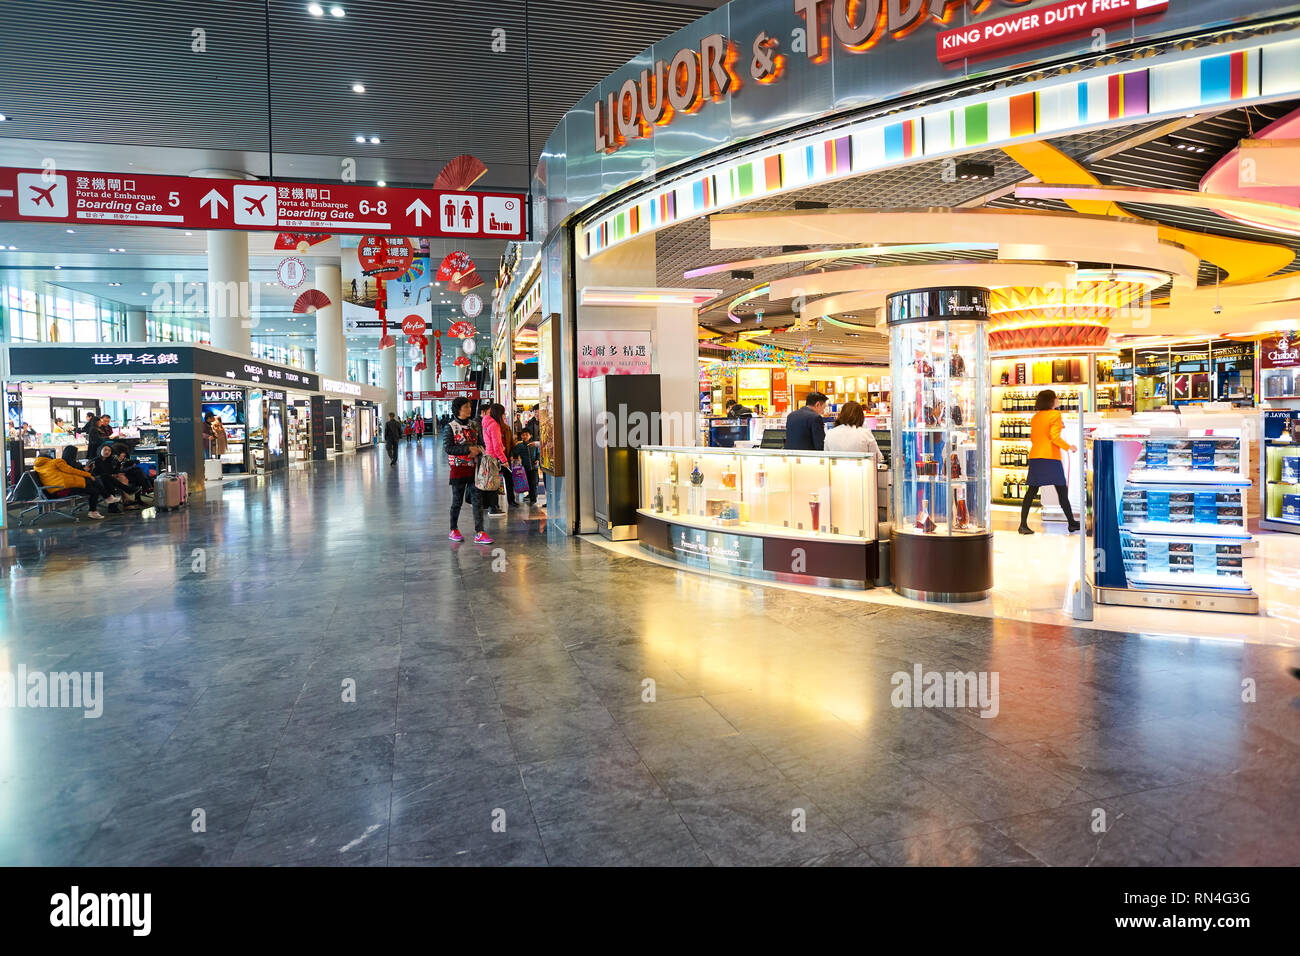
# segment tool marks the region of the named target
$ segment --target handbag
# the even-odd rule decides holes
[[[521,464],[515,464],[511,470],[514,490],[516,494],[527,494],[529,489],[526,471]]]
[[[490,492],[500,492],[503,486],[499,462],[487,454],[481,454],[478,459],[475,469],[475,476],[474,481],[475,487],[481,491]]]

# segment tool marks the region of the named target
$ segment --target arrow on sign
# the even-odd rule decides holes
[[[422,199],[418,198],[404,210],[408,216],[414,211],[415,221],[415,225],[418,227],[422,225],[423,216],[432,214],[432,210]]]
[[[213,187],[200,201],[200,206],[210,205],[211,218],[216,219],[218,216],[218,206],[229,207],[229,202]]]

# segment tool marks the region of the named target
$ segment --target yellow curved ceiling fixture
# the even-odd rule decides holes
[[[1286,247],[1274,244],[1215,236],[1160,224],[1159,233],[1161,239],[1179,243],[1202,259],[1218,266],[1229,273],[1229,282],[1251,282],[1274,274],[1294,260],[1294,253]],[[1081,165],[1048,143],[1039,141],[1002,147],[1002,151],[1042,183],[1079,186],[1102,186],[1101,182]],[[1062,200],[1075,211],[1089,215],[1123,218],[1134,218],[1109,198],[1075,198]]]

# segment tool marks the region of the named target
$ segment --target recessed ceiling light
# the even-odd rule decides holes
[[[1,113],[0,114],[0,122],[5,122],[8,118],[5,114]]]
[[[56,270],[61,270],[62,266],[60,265],[55,265],[54,268]]]
[[[65,231],[69,234],[75,234],[75,230],[69,228]]]
[[[355,137],[355,142],[360,143],[365,143],[366,140],[364,136],[359,135]]]
[[[148,293],[143,291],[139,294],[142,296],[147,296]]]
[[[17,247],[13,245],[9,245],[8,248],[11,251],[16,251]]]
[[[378,180],[376,185],[380,187],[385,187],[386,185],[386,181],[382,180]]]
[[[356,93],[361,94],[365,93],[365,88],[363,84],[359,83],[354,83],[352,86],[352,91]]]
[[[308,3],[307,8],[308,12],[313,16],[324,16],[324,10],[319,3]]]
[[[336,18],[343,18],[345,15],[345,10],[341,6],[335,5],[330,7],[330,14]]]
[[[381,141],[378,136],[371,136],[369,142],[372,144],[379,144]]]

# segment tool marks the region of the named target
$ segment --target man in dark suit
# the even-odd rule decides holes
[[[814,391],[807,396],[803,407],[791,412],[786,419],[785,447],[787,450],[822,451],[824,447],[825,426],[823,420],[828,400],[825,394]]]

